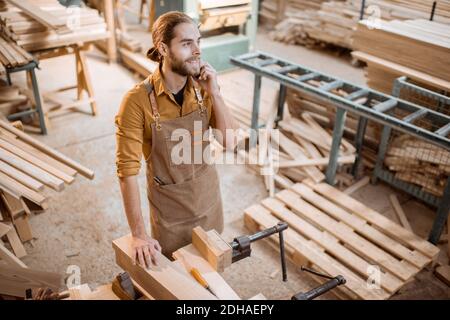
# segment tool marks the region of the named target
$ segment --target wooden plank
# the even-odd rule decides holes
[[[421,238],[376,212],[372,209],[325,183],[321,183],[317,184],[309,184],[314,190],[329,200],[338,204],[350,212],[361,217],[376,226],[380,228],[387,234],[393,238],[414,248],[431,258],[435,259],[439,253],[439,248]]]
[[[321,228],[327,231],[345,243],[350,248],[366,259],[370,259],[396,276],[405,281],[409,279],[419,271],[420,269],[409,263],[402,263],[398,260],[386,252],[382,250],[369,241],[355,233],[348,226],[337,222],[302,199],[291,190],[283,190],[275,196],[291,208],[293,212],[303,216],[317,224]]]
[[[13,135],[11,136],[4,134],[3,129],[0,129],[0,138],[9,142],[15,145],[25,151],[32,154],[34,156],[47,163],[70,176],[76,176],[77,171],[57,160],[51,157],[39,150],[20,140]]]
[[[0,171],[14,179],[18,181],[22,184],[26,186],[35,191],[42,191],[44,187],[44,185],[40,182],[29,176],[20,171],[6,163],[0,160]]]
[[[152,296],[156,299],[168,300],[175,299],[184,300],[182,299],[199,300],[214,300],[217,298],[209,292],[194,280],[177,270],[167,258],[158,252],[158,266],[152,266],[147,269],[137,264],[133,264],[131,248],[131,234],[113,241],[113,247],[115,251],[117,264],[130,274],[131,277],[138,283]]]
[[[0,244],[0,258],[4,260],[8,265],[23,268],[27,268],[27,266],[18,258],[11,252],[1,243]]]
[[[314,166],[323,165],[328,165],[329,161],[329,157],[325,157],[323,158],[307,159],[307,158],[295,160],[280,161],[278,165],[279,168],[302,167]],[[337,159],[337,163],[340,164],[350,164],[354,163],[355,159],[355,155],[345,155],[343,156],[339,156]]]
[[[61,277],[59,274],[31,269],[29,268],[17,267],[0,265],[0,293],[18,297],[25,297],[25,293],[27,289],[36,289],[46,287],[50,288],[55,292],[59,291],[61,281]]]
[[[179,249],[173,253],[173,257],[177,260],[181,261],[188,272],[189,272],[194,268],[196,268],[207,282],[210,288],[219,299],[226,300],[239,300],[241,299],[237,294],[220,275],[202,255],[193,244],[191,244]]]
[[[389,197],[391,203],[397,216],[399,219],[403,227],[407,229],[412,232],[413,232],[413,230],[404,212],[396,195],[395,194],[391,194]]]
[[[16,229],[17,233],[19,237],[22,242],[26,242],[32,240],[33,238],[32,230],[29,221],[28,215],[23,215],[18,217],[13,220],[13,223]]]
[[[20,199],[17,199],[11,195],[5,192],[0,192],[0,197],[3,204],[8,213],[10,218],[13,219],[20,215],[24,214],[25,212],[24,207]]]
[[[56,30],[66,29],[66,22],[51,14],[50,12],[42,10],[39,6],[35,5],[29,0],[5,0],[24,11],[27,14],[49,28]]]
[[[231,265],[232,255],[232,249],[230,245],[222,239],[218,233],[214,230],[204,231],[199,225],[192,230],[192,243],[201,254],[210,264],[216,272],[223,272],[225,268]]]
[[[6,236],[11,247],[16,257],[21,258],[27,255],[26,251],[22,243],[17,234],[16,230],[12,227],[10,231],[6,234]]]
[[[74,181],[74,177],[70,176],[59,170],[53,167],[47,163],[39,159],[28,153],[8,142],[0,139],[0,147],[12,153],[42,169],[48,172],[67,183],[70,184]]]
[[[320,266],[328,275],[332,276],[343,275],[347,281],[345,286],[355,293],[359,298],[363,299],[374,300],[386,299],[390,296],[385,292],[378,290],[369,290],[364,280],[323,251],[318,245],[307,240],[293,230],[288,229],[284,233],[286,244],[301,256],[306,257],[309,261],[315,265]],[[244,220],[247,227],[254,231],[260,231],[252,229],[252,225],[257,224],[262,229],[269,228],[276,224],[280,221],[272,216],[266,209],[259,205],[255,205],[245,210]],[[302,264],[295,264],[299,266]]]
[[[39,181],[47,185],[57,191],[61,191],[64,187],[64,181],[54,176],[48,172],[23,159],[12,153],[0,147],[0,159],[4,162],[6,162],[25,173]]]
[[[46,208],[47,204],[45,203],[46,199],[44,196],[28,188],[16,181],[11,178],[0,172],[0,185],[18,196],[24,197],[37,204],[43,208]]]
[[[29,144],[35,148],[51,156],[57,160],[63,163],[76,170],[81,174],[87,178],[92,180],[94,177],[94,172],[71,159],[59,152],[49,147],[43,143],[33,138],[21,131],[15,128],[6,122],[0,119],[0,127],[14,134],[23,141]]]
[[[353,193],[367,185],[370,181],[370,177],[369,176],[365,176],[365,177],[361,179],[352,185],[347,188],[343,191],[345,194],[349,195]]]
[[[369,276],[368,271],[372,265],[340,243],[338,239],[333,236],[329,233],[318,229],[285,207],[285,205],[279,200],[272,198],[268,198],[262,201],[262,205],[266,207],[271,213],[279,219],[288,223],[290,228],[295,230],[302,235],[321,246],[335,257],[338,257],[340,262],[342,262],[348,267],[354,270],[362,277],[367,279]],[[389,273],[381,272],[380,275],[380,285],[386,290],[391,293],[395,292],[404,284],[401,280]]]

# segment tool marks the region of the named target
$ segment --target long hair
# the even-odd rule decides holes
[[[162,57],[158,51],[158,45],[162,42],[169,46],[171,41],[175,36],[174,30],[177,25],[183,23],[194,23],[193,19],[184,13],[177,11],[170,11],[158,17],[158,18],[154,23],[152,27],[152,38],[154,46],[148,50],[147,55],[148,58],[159,63],[162,62]]]

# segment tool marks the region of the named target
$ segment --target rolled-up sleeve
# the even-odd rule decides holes
[[[117,174],[120,178],[139,174],[140,166],[141,166],[142,150],[144,131],[144,116],[142,107],[137,102],[135,93],[128,92],[123,99],[118,113],[115,118],[116,134],[116,162]]]

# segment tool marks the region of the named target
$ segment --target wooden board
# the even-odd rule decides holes
[[[61,277],[59,274],[48,272],[35,270],[27,268],[20,268],[0,265],[0,293],[18,297],[25,297],[25,291],[28,289],[37,289],[43,287],[47,287],[51,289],[55,292],[59,291],[61,281]]]
[[[113,247],[115,251],[117,264],[130,274],[131,277],[145,290],[156,299],[167,300],[187,300],[214,300],[217,298],[209,292],[194,280],[184,273],[180,272],[166,257],[158,253],[159,266],[152,266],[148,269],[144,268],[138,264],[133,265],[131,254],[131,234],[113,241]]]
[[[1,243],[0,244],[0,258],[6,262],[9,266],[13,266],[23,268],[27,268],[27,266],[18,258],[11,252]]]
[[[225,268],[231,265],[232,255],[232,249],[230,245],[222,239],[218,233],[214,230],[204,231],[200,226],[194,228],[192,232],[192,243],[194,246],[209,263],[212,267],[212,268],[218,272],[223,272]]]

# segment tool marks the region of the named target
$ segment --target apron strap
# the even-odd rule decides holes
[[[152,113],[152,115],[155,121],[156,125],[156,129],[159,130],[161,129],[161,125],[159,121],[160,119],[160,113],[159,115],[158,107],[155,96],[152,83],[150,81],[149,77],[144,80],[144,85],[146,89],[149,99],[151,107]]]
[[[204,107],[204,103],[203,98],[201,94],[201,92],[197,85],[196,85],[194,80],[192,80],[193,85],[196,98],[199,105],[199,110],[201,115],[204,115],[206,112],[206,108]]]

